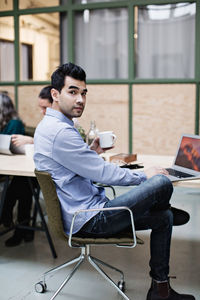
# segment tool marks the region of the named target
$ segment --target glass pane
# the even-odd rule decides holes
[[[121,8],[123,9],[114,9],[86,10],[76,13],[75,18],[75,57],[76,63],[82,66],[87,71],[87,78],[93,79],[106,78],[128,78],[128,14],[127,9]]]
[[[13,81],[14,79],[14,22],[13,17],[1,17],[0,20],[0,80],[3,81]]]
[[[0,3],[0,11],[12,10],[13,8],[13,0],[1,0]]]
[[[195,128],[195,105],[196,89],[195,84],[135,84],[133,87],[133,128],[133,149],[134,153],[161,155],[175,155],[179,140],[182,133],[194,133]]]
[[[83,127],[86,133],[89,131],[90,125],[90,121],[95,120],[96,125],[100,132],[101,131],[111,130],[116,134],[117,138],[115,143],[115,147],[113,151],[116,153],[128,153],[128,135],[129,125],[128,112],[129,90],[128,85],[123,84],[119,85],[114,84],[98,85],[88,84],[87,87],[88,90],[87,99],[88,104],[82,116],[78,120],[79,124]]]
[[[52,73],[60,63],[60,45],[59,22],[59,13],[50,13],[48,14],[40,14],[26,15],[20,16],[20,43],[24,45],[20,47],[21,53],[21,57],[20,80],[26,80],[30,79],[35,80],[49,80]]]
[[[41,90],[44,86],[38,85],[37,87],[36,85],[32,86],[28,85],[29,86],[19,86],[18,93],[18,109],[19,113],[22,118],[23,121],[27,127],[36,127],[40,121],[43,117],[43,113],[42,115],[41,110],[39,107],[38,96]]]
[[[156,5],[149,5],[145,7],[136,8],[136,28],[134,36],[135,40],[136,66],[135,72],[137,78],[194,78],[195,42],[195,27],[196,5],[187,3],[178,3],[180,4]]]
[[[43,7],[58,6],[59,4],[59,0],[47,0],[49,1],[43,0],[19,0],[19,8],[22,9],[34,8],[39,7]]]
[[[24,80],[32,79],[33,77],[32,60],[33,55],[31,54],[33,53],[32,49],[32,45],[26,44],[22,44],[21,47],[21,53],[20,64],[21,62],[20,69],[21,74],[20,77],[23,81]]]

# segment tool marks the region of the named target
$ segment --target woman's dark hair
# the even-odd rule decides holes
[[[60,92],[61,92],[62,89],[64,85],[65,77],[68,76],[69,76],[75,79],[86,82],[86,74],[84,70],[80,67],[74,64],[69,62],[58,67],[56,71],[54,71],[51,77],[51,82],[52,88],[54,88]]]
[[[53,103],[53,99],[51,95],[51,91],[52,87],[50,84],[49,86],[45,86],[40,92],[38,97],[42,99],[49,99],[47,100],[51,103]]]
[[[9,96],[5,93],[0,92],[0,130],[1,132],[6,125],[7,125],[10,120],[15,119],[19,119],[18,113],[14,107],[13,103]]]

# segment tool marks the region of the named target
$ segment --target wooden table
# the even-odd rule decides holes
[[[133,162],[134,163],[140,164],[144,166],[144,168],[137,170],[145,171],[145,169],[146,169],[153,166],[160,166],[165,168],[170,167],[172,166],[174,158],[174,156],[154,155],[150,155],[140,154],[142,155],[137,155],[137,161]],[[200,188],[200,179],[196,179],[192,180],[187,180],[177,182],[173,182],[173,185],[176,186],[186,187],[193,188]],[[112,153],[106,152],[108,153],[103,153],[102,155],[106,161],[109,161],[111,155],[112,156],[116,154],[117,153]]]
[[[138,155],[138,163],[142,163],[144,166],[144,170],[147,168],[154,166],[160,166],[165,168],[170,167],[172,166],[174,158],[174,156],[148,155]],[[200,179],[194,179],[192,180],[186,180],[175,182],[173,182],[173,185],[176,186],[194,188],[200,188]]]
[[[31,177],[35,177],[34,168],[35,168],[33,159],[30,157],[25,156],[27,155],[2,155],[1,153],[0,158],[0,174],[7,175],[26,176]]]
[[[1,198],[0,205],[0,216],[1,216],[3,205],[5,199],[6,193],[10,180],[11,176],[23,176],[27,177],[35,202],[35,207],[33,215],[33,221],[32,226],[27,228],[33,230],[41,230],[45,232],[48,240],[53,257],[56,258],[57,256],[51,237],[40,205],[39,198],[39,194],[40,190],[38,184],[37,192],[33,185],[32,180],[35,176],[34,170],[35,168],[33,158],[25,155],[4,155],[0,154],[0,174],[5,176],[4,186]],[[35,227],[35,224],[37,212],[39,213],[41,219],[42,227]],[[0,233],[0,235],[7,233],[9,229]],[[17,227],[11,228],[13,229]],[[20,227],[19,225],[16,226]]]

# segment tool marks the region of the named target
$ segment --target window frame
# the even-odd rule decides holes
[[[196,0],[189,0],[185,1],[181,0],[148,0],[150,1],[142,0],[123,0],[108,2],[99,2],[84,4],[77,4],[72,0],[68,0],[66,4],[52,7],[43,7],[28,9],[19,9],[19,0],[13,0],[13,10],[4,11],[0,11],[0,17],[10,16],[14,16],[14,47],[15,69],[15,80],[12,82],[0,82],[0,86],[10,85],[15,87],[15,103],[18,108],[18,87],[22,85],[45,85],[50,83],[50,81],[24,81],[20,80],[20,59],[19,22],[19,17],[22,15],[57,12],[66,13],[67,17],[67,37],[68,61],[74,62],[74,16],[76,11],[81,11],[85,9],[123,8],[128,8],[128,32],[129,36],[128,41],[128,63],[129,67],[127,79],[102,79],[94,80],[90,79],[86,81],[89,84],[127,84],[129,88],[129,152],[132,153],[132,84],[161,84],[165,83],[167,84],[171,83],[190,84],[192,83],[196,85],[196,102],[195,125],[195,133],[199,135],[199,112],[200,104],[199,106],[200,96],[200,39],[197,38],[200,36],[200,1]],[[181,2],[196,3],[195,46],[195,75],[193,79],[136,79],[134,72],[135,57],[134,48],[134,40],[133,36],[135,31],[134,26],[134,7],[139,6],[164,4],[183,3]]]

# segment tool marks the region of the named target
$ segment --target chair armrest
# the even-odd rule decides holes
[[[112,190],[113,194],[113,198],[116,198],[116,192],[113,186],[111,185],[105,184],[97,183],[95,184],[101,187],[108,188],[110,188]]]
[[[137,242],[135,230],[133,214],[130,208],[129,208],[125,206],[122,206],[118,207],[106,208],[88,209],[83,209],[75,212],[73,216],[71,225],[70,230],[69,238],[68,243],[70,247],[73,247],[71,242],[73,234],[73,229],[75,220],[77,215],[84,212],[90,212],[99,211],[97,212],[104,211],[121,210],[126,210],[130,213],[129,214],[131,222],[132,231],[133,237],[133,241],[132,245],[128,246],[129,245],[125,246],[119,245],[117,244],[118,247],[124,247],[133,248],[136,246]]]

